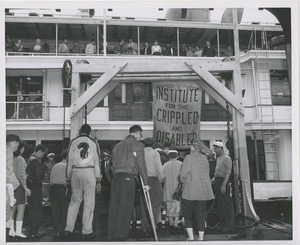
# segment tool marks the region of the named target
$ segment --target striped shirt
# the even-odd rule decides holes
[[[186,156],[183,163],[180,173],[180,179],[183,184],[183,189],[182,198],[189,200],[196,200],[201,201],[214,199],[214,196],[209,175],[209,164],[207,158],[203,155],[197,152],[191,152],[191,154]]]

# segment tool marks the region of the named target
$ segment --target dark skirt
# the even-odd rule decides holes
[[[25,203],[25,191],[24,187],[20,184],[18,188],[14,191],[14,196],[16,200],[15,206],[16,205],[26,204]]]

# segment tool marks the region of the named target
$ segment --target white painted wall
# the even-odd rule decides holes
[[[291,131],[289,130],[280,130],[277,132],[277,136],[278,136],[276,140],[277,144],[277,153],[279,168],[279,180],[292,180],[292,154],[291,135]]]

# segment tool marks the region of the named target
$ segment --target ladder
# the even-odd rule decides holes
[[[257,73],[257,83],[259,94],[259,103],[258,103],[260,114],[261,130],[265,153],[266,180],[279,180],[279,170],[277,150],[276,135],[274,117],[274,111],[272,101],[271,85],[270,74],[270,70],[268,56],[268,50],[265,51],[267,56],[265,60],[260,60],[257,55],[258,52],[255,50],[256,57]]]

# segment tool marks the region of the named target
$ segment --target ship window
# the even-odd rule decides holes
[[[273,70],[271,71],[270,72],[271,85],[272,97],[272,101],[273,105],[291,105],[291,96],[290,83],[288,79],[288,75],[287,71],[279,70]]]
[[[234,54],[234,45],[233,30],[219,30],[219,51],[220,57],[226,57],[233,56]]]
[[[135,26],[127,26],[119,25],[121,26],[113,25],[107,25],[107,54],[112,54],[133,55],[137,55],[138,53],[138,28]],[[132,39],[134,46],[132,49],[129,49],[129,44],[128,46],[129,39]],[[124,45],[123,43],[122,50],[119,47],[118,49],[118,45],[121,40],[124,40]]]
[[[6,95],[8,100],[11,101],[20,101],[24,100],[24,96],[29,96],[31,101],[37,100],[40,95],[41,97],[41,95],[43,91],[43,77],[41,76],[16,76],[14,77],[6,77]]]
[[[58,42],[57,46],[58,50],[58,53],[67,53],[62,45],[64,39],[67,39],[67,45],[70,53],[78,54],[82,53],[88,53],[88,55],[94,55],[103,53],[102,42],[103,44],[103,27],[101,24],[99,27],[99,43],[97,43],[97,25],[83,24],[58,24]],[[91,43],[92,40],[94,40],[94,49],[91,48],[86,52],[86,46]]]
[[[155,39],[156,40],[158,41],[158,45],[161,47],[162,55],[167,56],[177,56],[177,28],[173,27],[151,27],[141,26],[139,29],[140,39],[140,43],[141,55],[145,55],[145,52],[146,42],[148,42],[150,48],[150,52],[151,52],[151,48],[154,44]]]
[[[116,87],[115,92],[115,103],[118,104],[125,104],[126,102],[126,84],[122,83],[124,84],[120,84]]]
[[[15,23],[5,22],[5,35],[9,37],[16,43],[20,40],[22,44],[23,48],[13,50],[5,48],[7,52],[27,52],[50,53],[55,53],[56,25],[48,23]],[[37,39],[40,39],[41,46],[41,50],[34,49],[34,45]]]
[[[180,49],[179,56],[195,56],[196,46],[196,45],[199,46],[200,51],[199,51],[197,56],[203,56],[203,50],[206,46],[206,42],[208,41],[210,42],[210,46],[214,49],[215,53],[213,55],[213,51],[209,51],[209,52],[206,57],[213,57],[218,55],[217,32],[217,30],[210,29],[188,28],[179,28],[179,45]],[[183,46],[184,44],[185,46],[185,50],[188,51],[189,47],[190,46],[191,46],[190,51],[185,55],[186,52],[182,52],[181,50]]]
[[[136,103],[144,103],[145,95],[144,86],[141,82],[140,84],[134,84],[132,85],[133,97],[133,102]]]

